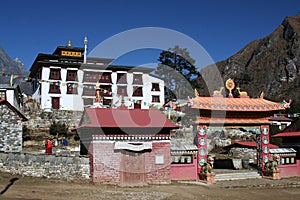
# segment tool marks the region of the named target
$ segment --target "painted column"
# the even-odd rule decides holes
[[[257,147],[258,153],[257,151],[258,159],[258,167],[260,170],[261,172],[264,168],[267,161],[268,162],[270,158],[269,143],[270,145],[269,127],[269,125],[262,125],[261,128],[261,134],[257,137],[259,137],[257,141],[258,149]]]
[[[207,127],[205,126],[201,126],[201,125],[197,127],[197,134],[198,152],[198,157],[197,159],[198,163],[198,167],[197,169],[198,175],[201,171],[201,167],[202,169],[203,164],[207,162],[207,156],[208,152],[207,147]]]

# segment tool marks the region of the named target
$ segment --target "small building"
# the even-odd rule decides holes
[[[23,132],[22,122],[27,121],[27,118],[6,100],[4,100],[0,99],[0,152],[21,152],[22,150],[22,130]]]
[[[107,108],[85,108],[82,120],[77,130],[80,136],[82,149],[81,153],[89,155],[91,163],[91,171],[93,182],[123,185],[137,185],[171,183],[170,168],[171,163],[170,140],[170,130],[179,128],[165,117],[159,110],[139,109],[127,109],[122,107],[117,109]]]
[[[17,84],[11,86],[10,84],[0,84],[0,99],[5,100],[6,100],[12,105],[16,108],[19,109],[21,108],[23,99],[23,96],[20,89],[19,85],[15,85]]]

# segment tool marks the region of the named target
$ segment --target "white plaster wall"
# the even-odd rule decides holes
[[[137,85],[133,85],[133,72],[127,72],[127,92],[128,96],[124,98],[125,102],[125,106],[130,108],[134,108],[134,105],[132,101],[136,101],[138,100],[142,101],[141,108],[144,109],[149,109],[150,104],[162,106],[164,103],[164,83],[163,81],[148,74],[143,74],[143,97],[132,97],[133,90],[133,86],[139,86]],[[78,94],[67,94],[67,86],[65,85],[61,87],[61,94],[49,94],[49,82],[41,82],[41,105],[42,109],[47,108],[48,98],[51,103],[51,97],[60,97],[60,109],[67,110],[82,111],[84,108],[82,96],[83,88],[82,84],[84,71],[79,69],[77,73],[78,81]],[[118,103],[115,105],[119,106],[121,102],[119,95],[117,95],[117,72],[112,72],[112,91],[114,95],[112,98],[112,104]],[[50,68],[46,67],[43,67],[42,76],[42,80],[49,80]],[[61,73],[62,83],[66,84],[66,79],[67,69],[61,68]],[[159,83],[160,87],[160,91],[151,91],[152,87],[152,83]],[[152,95],[160,95],[160,103],[152,103]],[[106,70],[98,70],[101,71],[108,71]]]
[[[15,100],[14,94],[14,90],[6,90],[6,99],[9,103],[15,107],[19,108],[18,107],[20,106],[18,106],[16,101]]]

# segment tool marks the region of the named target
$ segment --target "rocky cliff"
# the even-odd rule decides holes
[[[216,90],[223,85],[220,85],[221,81],[216,81],[219,74],[224,84],[228,78],[234,79],[236,86],[239,86],[243,91],[247,91],[250,97],[258,97],[263,90],[266,98],[275,101],[279,101],[292,99],[295,103],[300,103],[300,34],[300,12],[298,15],[291,17],[286,17],[276,30],[269,35],[261,39],[251,42],[234,55],[225,60],[205,68],[201,71],[202,77],[198,81],[202,86],[200,89],[200,95],[209,95],[208,91],[211,95],[213,90]],[[208,88],[202,85],[208,84]]]

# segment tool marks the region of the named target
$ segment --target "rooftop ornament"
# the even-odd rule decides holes
[[[232,92],[233,88],[234,90],[235,85],[234,81],[230,78],[226,81],[225,86],[226,84],[226,89],[230,90],[229,91],[229,93],[228,97],[232,98],[233,97]]]

